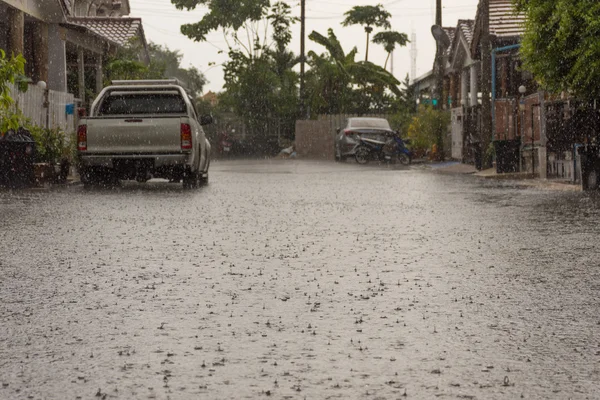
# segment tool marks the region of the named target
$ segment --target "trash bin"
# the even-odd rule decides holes
[[[473,155],[475,167],[478,171],[481,171],[483,167],[483,154],[481,146],[481,144],[477,142],[471,144]]]
[[[595,146],[587,146],[577,148],[581,161],[581,177],[582,189],[586,191],[591,190],[598,190],[600,182],[600,160],[599,149]]]
[[[514,140],[494,140],[494,145],[496,157],[496,168],[498,174],[519,172],[519,166],[520,150],[521,142],[519,138]]]
[[[24,187],[33,185],[35,181],[34,165],[36,149],[34,140],[30,132],[23,128],[19,128],[17,131],[11,130],[0,136],[0,185],[12,187]]]

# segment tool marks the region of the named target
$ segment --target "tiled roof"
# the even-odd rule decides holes
[[[489,27],[491,39],[498,39],[504,42],[518,42],[525,30],[526,15],[521,14],[517,14],[513,5],[512,0],[489,0]],[[478,49],[481,36],[482,25],[481,18],[482,11],[480,2],[478,6],[476,19],[473,31],[473,41],[471,45],[471,52],[474,58],[479,58]]]
[[[473,36],[475,21],[473,20],[469,20],[459,19],[457,25],[456,32],[453,41],[449,50],[449,59],[450,65],[459,65],[456,63],[461,63],[465,60],[462,59],[464,53],[462,50],[466,44],[466,52],[470,54],[470,47],[473,40]],[[464,38],[464,43],[462,38],[462,37]]]
[[[466,20],[460,19],[458,22],[458,28],[463,34],[469,46],[471,45],[473,37],[473,33],[475,22],[474,20]]]
[[[68,11],[68,14],[72,14],[72,6],[73,1],[71,0],[61,0],[62,3],[64,8]]]
[[[100,17],[74,17],[69,19],[70,23],[85,27],[96,34],[101,36],[111,41],[120,45],[126,45],[133,37],[139,37],[145,44],[145,40],[142,26],[142,22],[140,18],[122,18]]]
[[[524,26],[526,19],[525,15],[516,13],[511,0],[490,0],[490,34],[500,37],[508,37],[521,36],[524,32]]]

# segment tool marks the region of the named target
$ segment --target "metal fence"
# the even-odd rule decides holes
[[[588,104],[572,100],[566,101],[555,101],[546,103],[546,130],[548,141],[547,145],[548,151],[548,172],[550,177],[567,179],[576,182],[580,182],[582,175],[581,159],[578,153],[578,148],[584,147],[584,143],[593,144],[600,143],[600,111],[595,104]]]
[[[32,124],[45,128],[59,128],[68,133],[73,133],[75,130],[75,109],[74,105],[75,101],[73,94],[47,90],[31,85],[26,92],[20,92],[14,85],[10,85],[11,95],[15,101],[15,105],[20,109],[24,116],[30,120]]]
[[[463,162],[477,165],[480,161],[481,154],[477,152],[481,150],[478,146],[481,129],[481,105],[465,108],[463,124]]]

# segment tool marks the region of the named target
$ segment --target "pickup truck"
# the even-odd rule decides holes
[[[133,180],[144,182],[152,178],[164,178],[176,183],[183,182],[184,188],[194,188],[208,181],[211,146],[201,126],[213,123],[210,115],[198,117],[194,103],[183,87],[175,80],[142,81],[113,81],[111,86],[104,88],[94,101],[88,117],[80,120],[77,131],[77,141],[80,177],[83,185],[95,185],[106,181]]]

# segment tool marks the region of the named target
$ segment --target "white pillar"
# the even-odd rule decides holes
[[[67,92],[67,76],[66,53],[66,46],[64,38],[64,28],[59,27],[56,23],[49,26],[49,38],[48,38],[49,54],[48,89],[61,92]]]
[[[464,106],[468,106],[468,80],[469,78],[468,71],[465,69],[462,70],[461,79],[461,105]]]
[[[473,64],[470,68],[470,79],[471,87],[470,102],[469,106],[474,106],[478,105],[478,64]]]

